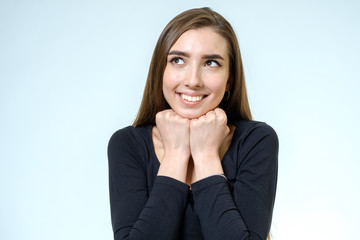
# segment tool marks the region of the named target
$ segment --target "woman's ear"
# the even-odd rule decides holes
[[[229,80],[226,85],[226,87],[225,91],[226,91],[230,90],[231,86]]]

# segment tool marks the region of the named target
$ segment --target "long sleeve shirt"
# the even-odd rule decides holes
[[[236,128],[229,148],[222,160],[222,166],[227,179],[221,176],[211,176],[191,184],[191,188],[186,184],[172,178],[163,176],[157,176],[160,163],[156,156],[152,140],[151,130],[153,126],[134,127],[130,126],[122,129],[114,133],[110,140],[108,148],[110,196],[111,213],[114,239],[145,240],[218,240],[222,239],[229,240],[265,240],[270,229],[276,190],[278,163],[278,139],[274,130],[266,123],[251,121],[239,121],[234,124]]]

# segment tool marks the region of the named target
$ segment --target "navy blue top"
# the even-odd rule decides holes
[[[222,167],[228,180],[221,176],[214,176],[208,177],[192,184],[190,189],[188,185],[172,178],[157,175],[160,164],[155,153],[151,133],[152,125],[140,127],[126,127],[114,133],[110,140],[108,148],[111,214],[114,234],[114,239],[149,240],[195,240],[199,239],[216,240],[222,239],[227,240],[266,239],[270,228],[276,189],[278,162],[278,139],[274,130],[266,123],[251,121],[239,121],[234,124],[236,128],[230,147],[222,160]]]

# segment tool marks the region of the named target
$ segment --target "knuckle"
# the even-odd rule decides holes
[[[190,125],[191,127],[195,127],[197,124],[198,123],[198,119],[194,119],[190,121]]]
[[[160,120],[162,117],[162,112],[158,112],[155,117],[156,121]]]
[[[165,117],[168,119],[170,119],[172,115],[173,114],[169,111],[168,110],[165,114]]]

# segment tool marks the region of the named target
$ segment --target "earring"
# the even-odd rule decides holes
[[[225,101],[229,100],[230,96],[230,90],[227,90],[224,95],[224,100],[227,100]],[[226,96],[225,97],[225,95],[226,95]]]

